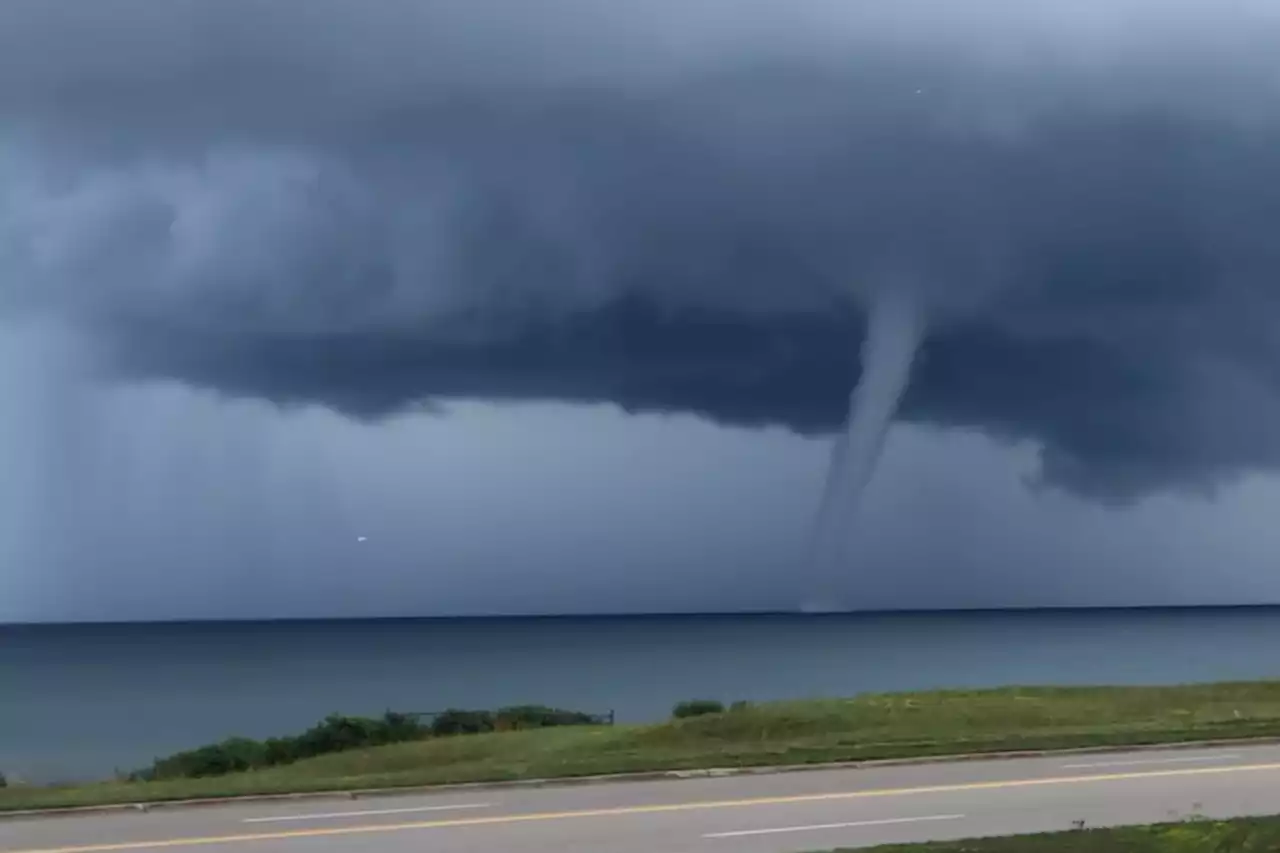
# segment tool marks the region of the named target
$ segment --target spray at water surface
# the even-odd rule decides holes
[[[848,567],[849,547],[861,500],[877,467],[891,423],[910,380],[911,370],[925,332],[924,318],[917,291],[909,285],[883,288],[872,300],[868,311],[867,328],[860,355],[861,375],[851,394],[846,428],[834,440],[824,491],[818,512],[809,557],[809,592],[812,598],[805,606],[807,610],[839,609],[841,605],[833,594]]]

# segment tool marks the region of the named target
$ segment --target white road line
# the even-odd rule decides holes
[[[948,821],[964,819],[964,815],[955,814],[858,821],[828,824],[808,825],[711,833],[703,835],[703,839],[718,839],[799,832],[893,825],[935,821]]]
[[[241,821],[248,824],[278,822],[320,820],[416,813],[490,808],[492,803],[469,803],[465,804],[413,807],[322,813],[283,815],[252,818],[246,818]]]
[[[1216,755],[1181,757],[1177,758],[1119,761],[1071,764],[1061,765],[1061,769],[1074,769],[1122,767],[1184,763],[1200,763],[1239,759],[1243,757],[1238,754],[1220,754]]]

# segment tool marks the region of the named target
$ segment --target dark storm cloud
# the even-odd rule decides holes
[[[7,310],[56,311],[95,337],[122,376],[163,377],[286,403],[317,403],[372,418],[439,397],[610,401],[632,410],[692,411],[721,422],[827,432],[841,423],[865,306],[878,287],[915,287],[931,321],[924,355],[903,416],[1042,444],[1045,479],[1099,498],[1123,498],[1171,485],[1198,487],[1280,461],[1279,243],[1272,237],[1280,210],[1280,21],[1264,2],[890,3],[644,3],[615,8],[568,0],[533,3],[196,1],[8,2],[0,12],[0,108],[7,118],[0,242]]]

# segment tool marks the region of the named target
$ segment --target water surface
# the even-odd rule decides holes
[[[624,722],[662,719],[677,700],[698,697],[759,700],[847,695],[868,691],[1030,684],[1146,684],[1280,677],[1280,608],[1208,609],[566,618],[192,623],[0,627],[0,771],[35,781],[102,775],[147,764],[152,757],[233,735],[259,736],[292,733],[330,712],[357,714],[538,702],[597,712],[613,709]]]

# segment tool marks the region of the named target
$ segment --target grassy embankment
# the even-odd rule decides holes
[[[1199,820],[1142,827],[1072,831],[1047,834],[880,847],[864,849],[858,853],[1273,853],[1280,849],[1280,816],[1226,821]]]
[[[211,777],[123,781],[56,787],[11,786],[0,790],[0,810],[259,794],[371,788],[714,767],[774,765],[1022,750],[1172,743],[1207,739],[1280,736],[1280,681],[1155,688],[1025,688],[864,696],[852,699],[760,704],[648,726],[570,726],[522,731],[440,737],[324,755],[281,766]]]

